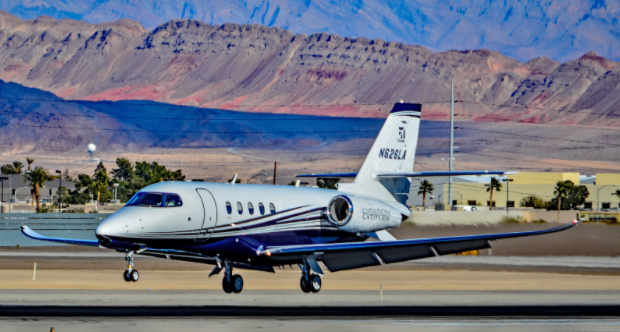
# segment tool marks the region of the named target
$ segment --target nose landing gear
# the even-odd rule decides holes
[[[128,262],[128,266],[127,270],[124,271],[123,276],[124,280],[127,282],[134,281],[132,282],[137,282],[139,279],[139,271],[133,268],[134,264],[134,263],[133,259],[135,251],[129,251],[126,255],[125,260],[129,261]]]
[[[242,291],[244,284],[243,278],[239,274],[232,275],[233,265],[227,258],[224,262],[225,271],[222,283],[223,290],[227,293],[239,293]]]

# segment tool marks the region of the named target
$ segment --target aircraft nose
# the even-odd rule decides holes
[[[95,230],[96,236],[99,239],[106,239],[108,236],[112,236],[118,233],[118,227],[119,223],[117,219],[113,216],[112,216],[110,217],[109,217],[103,221],[97,226]]]

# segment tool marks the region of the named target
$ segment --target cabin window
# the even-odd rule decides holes
[[[226,202],[226,209],[229,215],[230,214],[232,213],[232,207],[230,202]]]
[[[275,214],[276,213],[276,209],[273,203],[270,203],[269,205],[271,213],[271,214]]]
[[[259,211],[261,215],[264,215],[265,211],[265,208],[263,204],[259,202]]]
[[[177,207],[182,206],[182,201],[180,197],[178,195],[174,194],[165,194],[165,202],[164,207]]]
[[[138,206],[161,207],[177,207],[182,206],[182,201],[179,195],[170,193],[160,193],[138,192],[127,202],[126,206]]]
[[[242,214],[243,212],[243,207],[241,203],[239,202],[237,202],[237,209],[239,214]]]
[[[248,202],[248,211],[250,215],[253,215],[254,211],[254,208],[252,203],[250,202]]]
[[[158,207],[162,205],[163,198],[163,194],[159,193],[150,193],[142,192],[137,194],[126,204],[129,206],[153,206]]]

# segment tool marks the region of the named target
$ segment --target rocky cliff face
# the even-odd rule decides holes
[[[589,51],[594,51],[609,58],[620,61],[620,7],[617,1],[603,0],[489,0],[483,1],[461,0],[244,0],[138,0],[2,0],[0,9],[24,19],[33,19],[45,14],[58,19],[66,18],[77,19],[92,23],[108,22],[125,18],[136,20],[151,30],[171,19],[193,19],[216,25],[227,23],[246,24],[250,23],[285,28],[295,33],[319,33],[328,31],[342,36],[376,38],[426,46],[435,50],[466,49],[490,49],[523,61],[543,55],[559,61],[574,59]]]
[[[33,20],[22,20],[0,11],[0,79],[48,91],[64,98],[90,100],[114,100],[141,99],[184,105],[255,112],[367,117],[385,117],[394,102],[401,100],[426,103],[423,115],[429,120],[447,118],[450,82],[454,81],[456,86],[457,112],[463,119],[614,126],[620,124],[619,90],[620,64],[591,53],[562,64],[543,57],[523,63],[489,50],[432,52],[423,47],[363,38],[349,38],[330,34],[296,35],[287,30],[252,24],[246,25],[227,24],[216,26],[193,20],[173,20],[150,31],[133,21],[125,20],[95,25],[73,20],[59,20],[43,17]]]

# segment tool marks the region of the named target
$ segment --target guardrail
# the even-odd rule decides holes
[[[27,237],[21,233],[20,227],[25,224],[32,229],[46,236],[85,239],[96,239],[94,231],[98,224],[110,215],[102,213],[82,213],[78,214],[58,213],[6,213],[0,215],[0,247],[31,246],[46,246],[65,245],[34,240]]]

